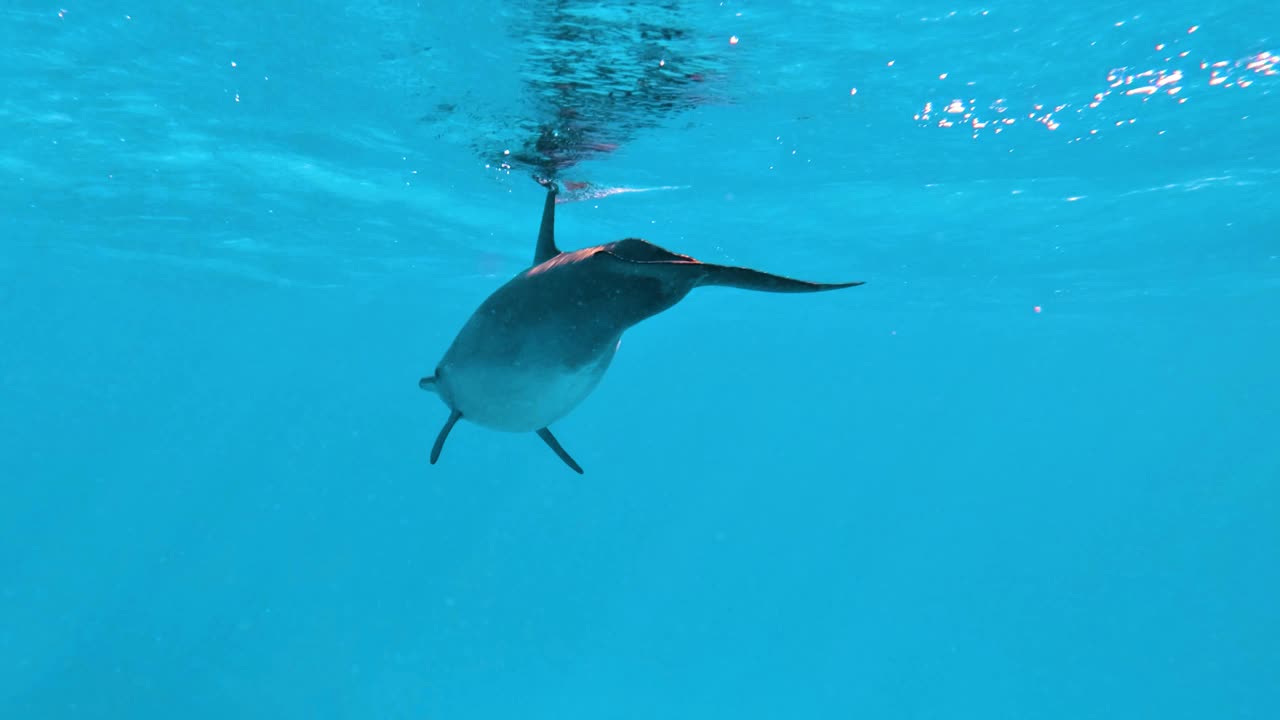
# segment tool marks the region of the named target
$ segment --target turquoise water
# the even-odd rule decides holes
[[[1280,13],[1262,3],[1125,3],[1084,10],[1051,4],[607,3],[282,2],[256,5],[9,0],[0,22],[0,717],[9,718],[1208,718],[1265,718],[1280,715],[1280,312],[1280,64]],[[705,289],[629,332],[600,389],[554,430],[587,474],[570,473],[538,439],[459,424],[437,466],[426,458],[448,408],[418,387],[478,302],[529,263],[542,199],[520,145],[563,104],[577,107],[593,149],[558,171],[562,181],[590,183],[559,206],[559,243],[569,249],[636,235],[681,253],[816,280],[866,280],[865,287],[814,296]]]

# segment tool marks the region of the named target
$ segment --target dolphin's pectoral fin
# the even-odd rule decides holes
[[[548,190],[544,203],[544,208],[533,262],[534,266],[538,265],[560,253],[554,242],[554,228],[555,200],[559,189],[554,182],[544,183]]]
[[[432,392],[436,392],[436,380],[435,376],[428,376],[420,379],[418,384],[420,389]]]
[[[572,469],[579,474],[584,474],[583,470],[563,448],[548,428],[538,429],[537,434],[558,456],[567,465]]]
[[[455,409],[451,413],[445,424],[439,433],[432,448],[430,459],[431,464],[436,464],[448,435],[456,423],[462,416],[461,411]]]

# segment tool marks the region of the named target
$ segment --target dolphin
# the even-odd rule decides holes
[[[559,251],[554,240],[554,219],[558,185],[541,181],[547,191],[532,265],[500,287],[473,312],[437,365],[433,375],[420,379],[419,388],[436,392],[451,411],[433,446],[429,460],[434,466],[453,427],[461,418],[491,429],[516,433],[535,432],[567,466],[582,475],[583,469],[557,441],[548,426],[566,416],[594,390],[606,372],[627,329],[675,305],[697,286],[724,286],[764,292],[789,293],[819,292],[858,286],[864,282],[820,283],[803,281],[746,268],[705,263],[638,238],[629,238],[568,252]]]

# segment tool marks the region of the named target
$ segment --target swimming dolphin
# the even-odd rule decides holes
[[[704,263],[634,237],[569,252],[558,251],[554,239],[554,216],[558,186],[549,182],[532,266],[515,276],[483,302],[462,328],[432,374],[419,380],[419,388],[437,392],[451,411],[432,448],[430,462],[435,465],[452,427],[462,418],[492,429],[513,432],[535,432],[574,472],[584,472],[550,432],[549,425],[564,417],[594,390],[610,364],[626,329],[675,305],[695,287],[713,285],[780,293],[817,292],[857,286],[864,282],[825,284],[802,281],[745,268]]]

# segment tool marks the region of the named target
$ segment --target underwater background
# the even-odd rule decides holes
[[[0,17],[0,718],[1276,718],[1280,713],[1280,63],[1280,10],[1261,2],[958,3],[345,1],[214,3],[5,0]],[[558,243],[567,250],[635,235],[691,256],[819,281],[866,280],[864,287],[817,295],[773,295],[710,287],[628,332],[604,383],[554,431],[587,473],[573,474],[536,438],[458,424],[437,466],[426,457],[449,409],[418,387],[477,304],[530,262],[541,206],[540,171],[573,188],[558,209]]]

